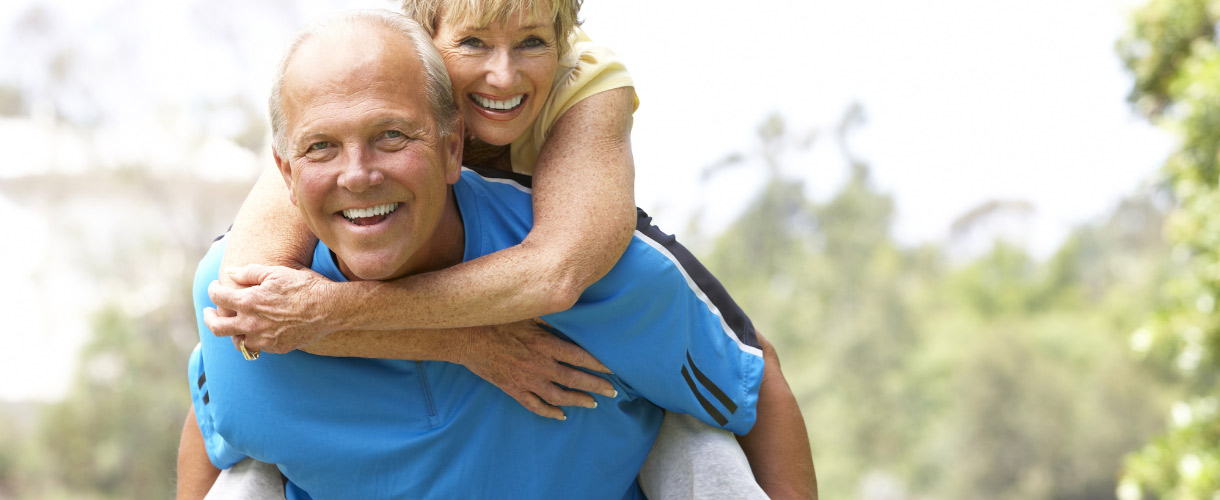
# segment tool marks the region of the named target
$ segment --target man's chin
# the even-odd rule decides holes
[[[350,256],[347,252],[335,251],[339,259],[341,271],[350,280],[391,280],[401,276],[402,263],[391,259],[378,258],[378,256],[365,254],[351,258],[345,257],[345,253]]]

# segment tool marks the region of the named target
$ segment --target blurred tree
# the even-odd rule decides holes
[[[186,351],[172,332],[182,333],[194,323],[188,294],[180,293],[170,306],[133,317],[113,303],[97,313],[93,323],[94,339],[82,352],[80,368],[68,398],[48,409],[42,422],[39,440],[46,454],[45,473],[74,496],[90,494],[103,498],[168,498],[173,494],[173,464],[176,458],[177,442],[189,397],[182,375]],[[175,290],[188,289],[189,276],[166,277],[176,283]]]
[[[1117,487],[1115,476],[1123,457],[1156,431],[1173,395],[1165,384],[1127,348],[1127,337],[1155,307],[1155,291],[1163,281],[1167,249],[1154,229],[1161,226],[1163,212],[1142,196],[1125,201],[1108,220],[1076,229],[1056,254],[1044,263],[1027,256],[1022,250],[1001,242],[991,252],[952,274],[943,297],[959,305],[929,321],[935,342],[949,342],[933,349],[952,368],[947,383],[954,393],[927,455],[960,464],[935,489],[953,497],[1088,499],[1111,496]]]
[[[189,289],[195,262],[215,235],[223,231],[249,186],[244,182],[209,182],[190,175],[154,175],[147,167],[133,167],[74,176],[52,174],[0,180],[0,193],[47,215],[58,252],[53,262],[35,263],[76,269],[99,286],[98,308],[90,320],[91,337],[81,352],[70,390],[64,399],[41,410],[30,432],[8,445],[8,434],[0,432],[0,497],[33,498],[96,498],[100,499],[165,498],[172,496],[177,443],[189,399],[185,370],[187,355],[198,339]]]
[[[731,165],[759,165],[767,180],[740,216],[716,241],[705,260],[777,348],[808,423],[823,495],[828,497],[1082,499],[1112,496],[1122,457],[1154,433],[1171,400],[1166,381],[1127,348],[1128,338],[1155,305],[1155,294],[1165,275],[1168,250],[1159,233],[1165,214],[1154,193],[1134,194],[1102,222],[1078,228],[1053,257],[1038,260],[994,232],[990,250],[961,262],[949,259],[939,246],[902,249],[889,234],[894,205],[869,179],[869,166],[846,147],[848,135],[864,121],[860,108],[849,109],[832,135],[850,173],[846,181],[825,203],[807,199],[802,181],[784,173],[798,170],[782,164],[811,142],[794,140],[779,117],[768,118],[758,132],[762,146],[751,153],[734,155],[711,169],[712,175]],[[991,202],[961,217],[961,234],[981,235],[991,219],[1032,210],[1023,203]]]
[[[706,261],[751,315],[759,329],[775,343],[810,425],[811,440],[818,454],[830,453],[834,459],[819,462],[819,482],[828,497],[854,490],[860,470],[897,470],[915,435],[919,412],[910,412],[921,393],[904,390],[904,372],[911,356],[916,328],[903,296],[901,255],[888,234],[893,202],[872,187],[868,165],[847,151],[845,138],[864,120],[860,106],[853,106],[844,114],[833,136],[851,171],[846,183],[830,201],[820,205],[807,199],[802,181],[785,176],[782,163],[793,153],[813,146],[817,133],[792,134],[778,115],[767,118],[759,128],[760,146],[755,154],[730,157],[738,163],[760,160],[766,182],[738,219],[718,238]]]
[[[1158,438],[1128,459],[1120,494],[1124,499],[1148,496],[1179,499],[1212,498],[1220,488],[1220,414],[1217,410],[1220,387],[1220,319],[1216,312],[1216,299],[1220,292],[1220,96],[1220,51],[1216,32],[1220,16],[1220,0],[1152,0],[1133,13],[1128,33],[1116,47],[1135,80],[1129,101],[1150,120],[1177,133],[1180,145],[1161,170],[1176,203],[1166,231],[1175,246],[1175,262],[1180,266],[1173,280],[1164,287],[1159,312],[1149,325],[1132,337],[1132,345],[1153,363],[1180,375],[1189,387],[1189,397],[1174,406],[1172,425]]]

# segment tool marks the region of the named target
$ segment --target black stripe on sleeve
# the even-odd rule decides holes
[[[206,406],[210,401],[210,393],[206,391],[202,398],[203,402]]]
[[[681,372],[691,390],[703,408],[719,425],[723,426],[727,424],[727,419],[700,393],[685,366],[683,366]]]
[[[651,224],[652,220],[643,210],[637,208],[637,231],[661,245],[675,257],[680,265],[720,312],[735,336],[745,345],[761,349],[756,337],[755,330],[749,318],[730,296],[721,283],[673,236],[665,233]]]
[[[197,385],[201,390],[206,380],[206,373],[201,373],[197,381]]]
[[[730,414],[734,414],[737,408],[736,404],[715,384],[706,376],[700,371],[690,355],[689,350],[686,355],[696,379],[716,397],[724,406]]]
[[[220,240],[226,236],[231,230],[232,229],[232,225],[231,224],[227,230],[226,228],[226,231],[220,235],[214,238],[213,243],[214,243]]]

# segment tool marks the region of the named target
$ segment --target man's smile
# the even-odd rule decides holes
[[[361,208],[345,209],[340,212],[343,217],[350,222],[356,225],[363,226],[376,224],[386,219],[387,217],[398,209],[400,203],[396,202],[386,203],[366,208]]]

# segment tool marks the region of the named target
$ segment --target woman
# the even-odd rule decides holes
[[[634,230],[633,173],[629,136],[636,101],[629,76],[608,50],[589,41],[574,27],[579,0],[549,2],[406,0],[403,10],[430,30],[449,71],[469,136],[465,150],[467,162],[534,174],[535,226],[521,245],[439,272],[408,278],[391,286],[373,283],[331,283],[307,271],[251,265],[230,274],[244,291],[215,285],[209,292],[215,303],[242,313],[205,311],[205,320],[214,333],[234,336],[239,348],[284,352],[298,347],[320,354],[386,357],[362,337],[386,339],[377,332],[348,332],[337,345],[334,332],[356,328],[410,329],[498,325],[460,331],[483,344],[457,360],[539,415],[562,419],[561,405],[593,406],[592,398],[579,390],[604,393],[610,390],[604,380],[558,364],[562,362],[605,371],[594,359],[537,328],[530,319],[568,308],[587,286],[604,275],[620,256]],[[285,195],[278,173],[265,173],[240,212],[229,236],[225,265],[267,262],[297,267],[306,266],[315,242]],[[416,330],[393,335],[399,344],[427,343],[430,338],[452,338],[456,331]],[[518,382],[524,369],[536,370],[528,381]],[[578,390],[562,391],[552,381]]]

